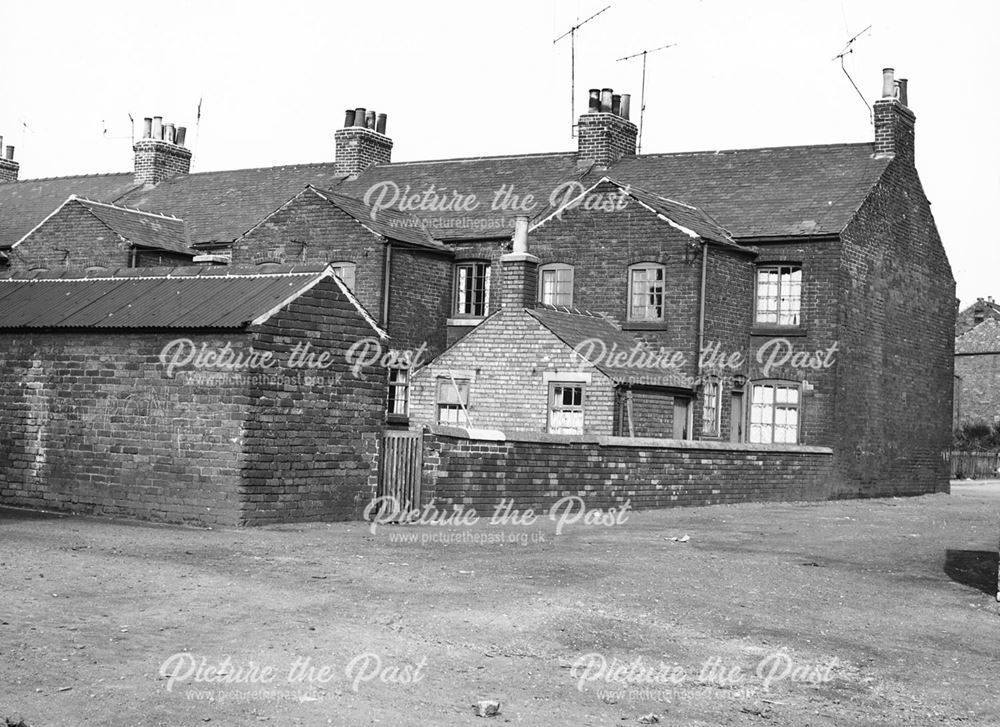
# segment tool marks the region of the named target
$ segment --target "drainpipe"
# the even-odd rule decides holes
[[[383,327],[388,333],[389,304],[391,265],[391,254],[392,246],[388,239],[385,244],[384,268],[383,279],[382,302],[382,323]]]
[[[137,256],[137,249],[135,245],[132,245],[130,252],[130,257],[129,268],[136,268]]]
[[[697,363],[697,382],[700,383],[702,370],[701,350],[704,344],[705,316],[706,283],[707,277],[707,261],[708,245],[707,241],[702,241],[702,259],[700,289],[699,312],[699,319],[696,351],[695,351]]]

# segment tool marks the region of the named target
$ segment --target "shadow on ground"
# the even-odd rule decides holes
[[[996,594],[998,590],[997,578],[998,574],[998,562],[1000,558],[997,551],[976,551],[947,549],[945,558],[944,571],[952,580],[965,585],[973,587],[985,593],[992,595]]]

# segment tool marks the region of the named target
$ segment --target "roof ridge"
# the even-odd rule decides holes
[[[133,176],[133,171],[126,172],[112,172],[88,174],[68,175],[55,176],[12,180],[1,183],[5,184],[14,184],[32,182],[76,179],[102,177],[123,176]]]
[[[874,142],[842,142],[829,144],[813,144],[733,148],[721,149],[707,149],[690,151],[666,152],[637,155],[622,158],[623,160],[634,159],[642,160],[663,157],[676,157],[702,155],[715,155],[740,152],[752,152],[819,149],[821,148],[874,147]],[[617,163],[609,168],[613,170]]]
[[[404,161],[373,165],[374,168],[384,168],[424,164],[432,164],[456,162],[472,162],[490,160],[554,157],[574,157],[578,154],[575,150],[564,152],[542,152],[517,154],[461,157]],[[364,172],[358,178],[363,178]]]
[[[175,275],[171,273],[167,273],[160,275],[119,275],[86,277],[58,278],[39,277],[33,278],[18,277],[0,278],[0,284],[7,283],[24,283],[63,282],[68,283],[102,281],[166,280],[214,280],[240,278],[262,278],[319,276],[324,273],[326,269],[307,271],[295,271],[263,273],[227,273],[223,275],[203,275],[199,274],[189,275]]]
[[[70,198],[83,202],[94,205],[127,211],[181,222],[185,221],[183,219],[170,214],[149,211],[117,204],[93,200],[73,193]]]

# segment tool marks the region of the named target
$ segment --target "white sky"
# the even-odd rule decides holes
[[[588,87],[610,87],[633,96],[633,119],[638,117],[642,59],[616,63],[617,58],[670,43],[678,46],[648,56],[644,153],[863,141],[874,137],[866,108],[833,57],[866,25],[872,29],[856,41],[846,66],[869,103],[879,97],[883,65],[910,80],[909,101],[917,116],[916,162],[956,276],[963,306],[980,296],[1000,296],[1000,236],[983,219],[1000,199],[997,81],[1000,4],[988,0],[946,3],[846,0],[671,0],[566,0],[503,2],[197,2],[47,2],[38,0],[0,5],[0,96],[0,134],[15,147],[23,178],[131,170],[130,112],[141,134],[141,117],[157,115],[188,128],[188,145],[195,149],[193,171],[324,161],[333,159],[333,134],[348,107],[362,106],[387,114],[395,161],[573,149],[569,96],[569,38],[553,45],[553,39],[606,5],[611,8],[576,32],[576,112],[584,110]],[[195,130],[196,108],[203,96],[201,130]]]

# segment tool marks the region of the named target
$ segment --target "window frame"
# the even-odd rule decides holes
[[[701,394],[701,437],[721,438],[722,432],[721,422],[722,408],[722,394],[723,390],[720,379],[716,377],[710,377],[704,381]],[[711,429],[706,428],[709,397],[709,386],[714,390],[714,412],[711,423]]]
[[[795,262],[768,262],[755,265],[754,282],[754,306],[753,325],[759,327],[789,329],[797,329],[802,327],[802,306],[804,282],[802,264]],[[765,272],[777,272],[778,276],[776,300],[776,307],[772,313],[775,317],[775,321],[764,321],[759,318],[763,312],[761,308],[761,284],[760,275]],[[797,308],[794,314],[797,322],[791,323],[782,323],[781,319],[784,311],[782,305],[784,285],[791,285],[792,280],[783,285],[783,273],[786,269],[789,276],[797,272],[799,276],[798,285]]]
[[[469,419],[468,412],[471,389],[471,380],[466,378],[439,377],[436,381],[435,406],[437,424],[444,426],[469,426]],[[442,389],[445,385],[457,390],[458,403],[442,401]],[[443,411],[452,411],[457,412],[456,421],[442,421],[441,415]],[[464,387],[464,402],[461,394]]]
[[[575,266],[564,263],[548,263],[539,267],[537,273],[537,303],[559,307],[572,307],[574,298]],[[545,297],[545,273],[555,273],[555,290],[553,294],[556,302],[546,302]],[[568,302],[558,302],[560,284],[568,285]],[[559,273],[568,272],[568,281],[559,281]]]
[[[627,271],[626,321],[630,323],[639,323],[652,324],[663,323],[666,318],[666,267],[663,263],[651,262],[641,262],[629,265]],[[636,294],[634,290],[634,273],[642,270],[653,270],[661,273],[660,285],[660,317],[645,317],[639,318],[634,316],[634,307],[633,302]],[[644,308],[656,307],[654,305],[648,304]]]
[[[386,416],[406,417],[409,415],[410,395],[410,384],[409,367],[394,366],[387,369],[387,389]],[[402,411],[397,411],[400,399],[396,393],[402,389]],[[402,381],[397,378],[401,375]],[[398,377],[394,380],[394,374]]]
[[[744,435],[746,443],[763,444],[800,444],[804,409],[802,382],[777,379],[762,379],[747,383],[748,395],[745,400],[746,415],[746,425],[744,431]],[[754,412],[756,405],[754,395],[758,387],[773,387],[774,391],[770,403],[771,414],[770,421],[767,425],[770,429],[770,437],[767,441],[755,439],[754,432],[754,426],[763,426],[763,423],[754,423]],[[794,441],[777,441],[774,436],[778,426],[777,421],[778,403],[784,405],[780,408],[788,410],[794,409],[796,415],[794,428],[795,436]],[[778,389],[792,390],[796,392],[795,402],[778,402]]]
[[[333,271],[344,284],[350,292],[354,293],[356,285],[356,280],[357,264],[350,261],[329,262],[329,264]],[[339,269],[350,271],[350,280],[339,272]]]
[[[547,413],[546,432],[550,434],[577,436],[585,434],[586,430],[586,404],[587,400],[586,383],[578,381],[549,381],[547,389],[546,409]],[[557,412],[567,412],[574,413],[578,410],[580,419],[579,431],[568,432],[564,431],[553,431],[553,414]],[[573,404],[556,406],[555,397],[557,388],[566,389],[580,389],[580,405]]]
[[[490,307],[492,271],[491,261],[478,259],[457,261],[454,265],[452,305],[453,317],[462,318],[481,319],[489,315]],[[477,266],[483,266],[484,270],[482,278],[484,288],[482,298],[482,314],[474,312],[476,305],[475,300],[476,296],[474,287],[472,293],[472,304],[473,312],[463,312],[462,307],[462,301],[460,297],[460,289],[461,269],[470,267],[473,271],[472,279],[474,283],[477,278],[476,271]]]

